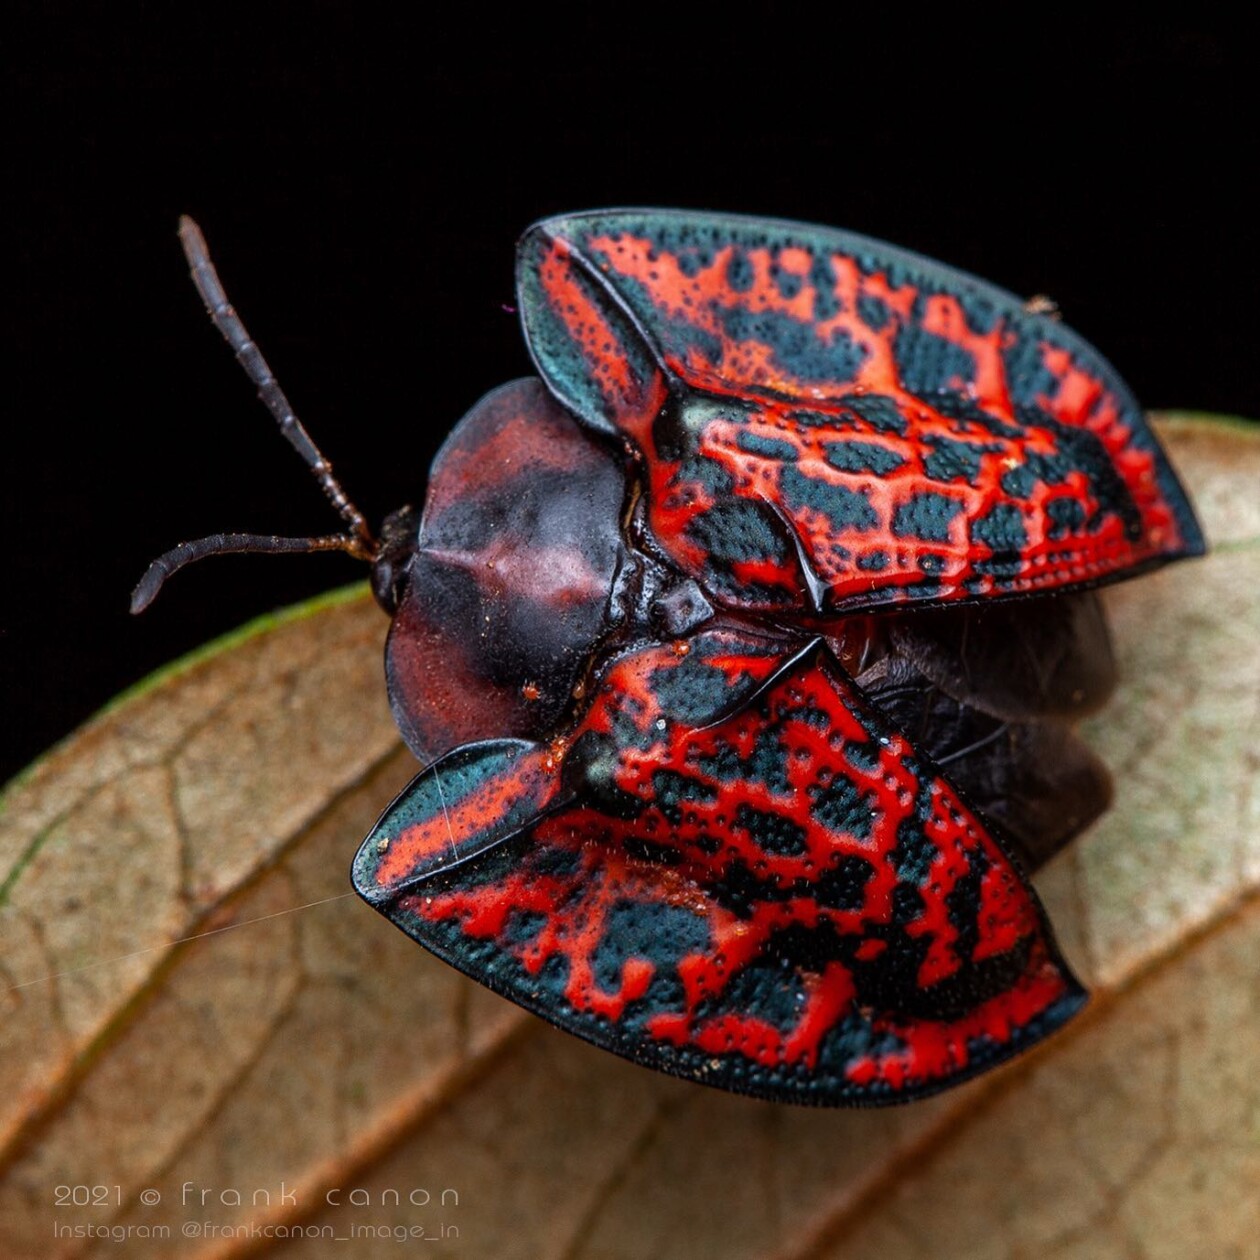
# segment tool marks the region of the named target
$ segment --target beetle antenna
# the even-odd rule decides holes
[[[377,545],[363,515],[350,500],[332,472],[332,468],[297,417],[266,361],[229,300],[210,257],[203,234],[193,219],[185,214],[179,220],[179,237],[193,280],[213,322],[233,350],[238,361],[257,388],[258,396],[274,417],[281,432],[306,463],[330,501],[349,526],[349,534],[360,543],[360,554],[370,557],[376,553]],[[268,550],[299,550],[287,547]],[[309,550],[327,549],[320,545]]]
[[[298,538],[245,534],[218,534],[190,542],[182,543],[153,561],[132,594],[130,608],[132,614],[140,613],[152,602],[167,579],[186,565],[211,555],[248,552],[261,553],[295,553],[340,550],[362,559],[372,559],[360,539],[348,534],[306,538]]]
[[[195,284],[214,323],[257,388],[259,398],[275,418],[281,432],[306,463],[329,500],[350,527],[347,533],[311,538],[294,538],[246,534],[217,534],[177,546],[153,561],[131,596],[130,612],[142,612],[153,600],[167,579],[186,565],[211,555],[246,552],[293,553],[340,550],[373,563],[380,549],[361,512],[352,503],[333,474],[331,465],[310,437],[228,298],[210,257],[203,234],[193,219],[186,215],[180,217],[179,238]]]

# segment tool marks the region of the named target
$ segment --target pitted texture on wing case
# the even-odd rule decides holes
[[[818,646],[783,666],[779,643],[712,631],[682,645],[641,648],[613,661],[563,760],[560,797],[575,799],[520,836],[424,883],[386,907],[393,920],[448,960],[573,1032],[654,1066],[766,1096],[823,1102],[885,1102],[926,1093],[1009,1056],[1066,1019],[1084,999],[1054,949],[1035,898],[998,843],[901,736],[887,730]]]
[[[805,609],[810,586],[820,584],[824,611],[849,611],[899,601],[974,599],[1091,584],[1201,549],[1203,542],[1183,493],[1127,388],[1091,347],[1055,321],[1027,313],[1012,296],[962,274],[876,242],[820,228],[649,210],[573,216],[539,225],[523,241],[519,273],[526,330],[547,383],[590,425],[620,428],[647,456],[651,529],[670,555],[731,607]],[[583,384],[602,374],[650,381],[645,346],[669,379],[672,401],[653,415],[645,404],[655,389],[636,388],[631,407],[618,394]],[[617,336],[591,332],[600,310]]]
[[[1081,338],[989,285],[889,246],[821,228],[667,211],[611,211],[551,220],[526,233],[517,256],[522,319],[545,385],[518,383],[485,400],[457,430],[436,468],[425,530],[390,641],[390,691],[412,746],[514,734],[458,749],[423,772],[380,821],[355,862],[355,885],[401,928],[467,973],[570,1031],[652,1067],[766,1097],[821,1103],[883,1103],[923,1096],[1009,1057],[1063,1023],[1083,1002],[1011,847],[1040,858],[1106,804],[1107,774],[1071,736],[1069,722],[1103,700],[1113,680],[1105,631],[1090,599],[1065,600],[1054,616],[1012,596],[1070,592],[1203,550],[1190,506],[1124,383]],[[1017,842],[978,819],[939,767],[992,816],[1008,811]]]

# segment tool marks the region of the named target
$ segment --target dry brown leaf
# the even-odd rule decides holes
[[[1068,953],[1097,995],[1090,1011],[1031,1057],[928,1103],[884,1112],[806,1111],[724,1095],[648,1073],[547,1028],[435,962],[347,892],[347,865],[359,838],[413,769],[387,717],[379,657],[385,622],[363,598],[338,597],[266,624],[176,670],[97,718],[9,790],[0,822],[0,984],[0,1257],[120,1255],[117,1240],[87,1236],[87,1227],[171,1232],[125,1242],[127,1256],[397,1256],[400,1241],[388,1231],[422,1228],[458,1254],[491,1258],[993,1256],[1242,1256],[1260,1253],[1260,1090],[1252,1064],[1260,1028],[1260,796],[1256,793],[1260,714],[1260,433],[1220,422],[1171,419],[1161,430],[1201,509],[1215,554],[1108,592],[1125,678],[1120,695],[1087,733],[1118,774],[1114,811],[1037,879]],[[107,1186],[108,1204],[56,1206],[57,1188]]]

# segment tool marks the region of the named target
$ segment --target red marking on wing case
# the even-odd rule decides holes
[[[661,446],[642,406],[619,425],[648,456],[650,525],[669,554],[730,607],[803,610],[802,577],[794,549],[746,514],[731,522],[730,500],[773,502],[794,531],[825,591],[828,611],[845,612],[901,600],[977,599],[1094,584],[1166,558],[1202,550],[1192,516],[1124,386],[1066,330],[1038,337],[1039,324],[1008,296],[941,266],[827,230],[664,212],[576,216],[544,226],[554,257],[581,256],[609,285],[608,293],[584,289],[580,328],[593,327],[587,307],[625,303],[648,339],[652,352],[683,387],[682,454]],[[829,454],[854,441],[888,450],[888,459],[871,468],[829,462]],[[915,533],[915,516],[932,496],[944,499],[953,519]],[[983,446],[973,465],[950,472],[949,445],[960,442]],[[739,448],[749,437],[778,442],[790,455]],[[862,400],[879,399],[887,412],[873,421]],[[709,399],[703,419],[688,411],[691,398]],[[726,419],[713,417],[712,402],[733,404]],[[603,352],[617,359],[618,341],[609,337]]]
[[[568,742],[575,758],[591,739],[603,740],[586,800],[536,824],[518,862],[495,877],[413,896],[409,911],[433,923],[457,923],[465,938],[498,945],[536,985],[558,976],[559,1022],[626,1054],[640,1037],[639,1057],[703,1055],[766,1078],[753,1092],[790,1093],[798,1071],[819,1073],[829,1088],[871,1098],[889,1090],[924,1092],[994,1061],[1062,1020],[1079,1001],[1079,990],[1056,954],[1035,898],[997,842],[941,777],[924,770],[904,738],[885,730],[825,655],[812,655],[776,677],[764,649],[731,633],[700,635],[685,660],[666,645],[629,652],[607,670],[593,706]],[[684,670],[698,664],[731,680],[761,679],[763,692],[736,714],[700,727],[679,715],[692,703]],[[512,926],[528,920],[536,925],[518,940]],[[588,1023],[590,1016],[610,1023],[606,1036]]]
[[[570,243],[556,239],[540,267],[540,277],[545,294],[581,356],[593,385],[601,393],[608,415],[627,432],[640,437],[666,398],[665,385],[660,373],[652,369],[645,376],[638,373],[622,346],[622,331],[611,322],[607,302],[575,265]]]
[[[443,859],[447,853],[457,856],[461,847],[524,799],[534,801],[540,810],[555,790],[555,775],[545,767],[546,755],[542,750],[521,760],[511,776],[488,780],[462,799],[455,808],[445,807],[435,815],[407,826],[392,840],[377,868],[377,881],[383,888]]]

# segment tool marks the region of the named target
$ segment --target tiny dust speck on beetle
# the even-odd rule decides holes
[[[1008,1059],[1064,1024],[1085,1002],[1026,876],[1108,806],[1109,776],[1072,730],[1115,684],[1107,630],[1093,588],[1205,550],[1190,504],[1132,395],[1113,369],[1040,298],[1029,302],[913,253],[844,232],[786,222],[662,210],[608,210],[555,218],[530,227],[516,249],[522,327],[538,374],[494,389],[457,424],[432,465],[423,513],[402,508],[374,536],[302,426],[225,296],[196,225],[184,219],[180,233],[200,294],[269,408],[346,522],[345,533],[310,539],[225,534],[182,545],[153,563],[132,600],[138,612],[182,564],[220,552],[345,550],[372,562],[374,595],[392,617],[386,652],[387,693],[404,739],[427,766],[381,816],[352,864],[355,889],[406,933],[460,970],[562,1028],[636,1062],[700,1082],[772,1099],[817,1104],[883,1104],[923,1097]]]

